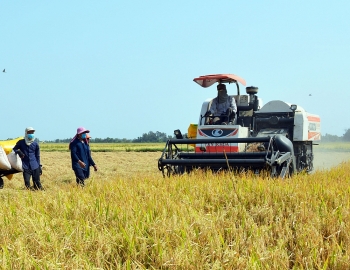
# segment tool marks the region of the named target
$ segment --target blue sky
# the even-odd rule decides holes
[[[92,138],[125,138],[132,139],[150,131],[159,131],[172,135],[174,129],[181,129],[185,134],[190,123],[197,123],[202,101],[216,95],[216,87],[202,88],[193,82],[193,78],[206,74],[231,73],[241,76],[251,85],[260,87],[258,95],[265,103],[271,100],[281,100],[300,105],[309,112],[320,115],[323,134],[327,133],[341,136],[350,126],[348,111],[350,99],[350,48],[350,36],[349,1],[174,1],[7,1],[0,1],[0,69],[6,69],[6,73],[1,72],[0,81],[2,127],[0,140],[22,136],[27,125],[36,128],[36,136],[42,140],[63,139],[73,137],[78,126],[83,126],[90,129]]]

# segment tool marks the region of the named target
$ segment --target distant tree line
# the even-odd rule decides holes
[[[173,136],[168,136],[164,133],[158,131],[156,132],[149,131],[148,133],[144,133],[142,136],[132,140],[132,142],[165,142],[168,140],[173,138]]]
[[[124,138],[122,139],[116,138],[112,138],[108,137],[103,139],[104,138],[92,138],[89,140],[93,143],[149,143],[164,142],[175,137],[168,135],[165,133],[157,131],[155,132],[150,131],[147,133],[143,133],[142,136],[138,137],[134,139],[128,139]],[[72,138],[68,138],[66,139],[58,139],[51,141],[47,141],[45,142],[52,143],[68,143],[70,142]]]
[[[324,135],[322,135],[321,141],[330,142],[339,142],[343,141],[350,142],[350,129],[347,129],[343,135],[343,136],[332,135],[327,133]]]
[[[114,138],[91,138],[90,141],[94,143],[147,143],[166,142],[167,140],[175,138],[175,136],[170,136],[165,133],[157,131],[155,132],[150,131],[147,133],[143,133],[142,136],[138,137],[134,139],[130,139],[122,138],[124,139]],[[342,136],[332,135],[327,133],[324,135],[322,135],[321,141],[328,142],[341,142],[343,141],[350,142],[350,128],[344,131],[346,132]],[[68,143],[71,141],[71,137],[66,139],[58,139],[51,141],[45,141],[51,143]],[[38,138],[35,140],[39,140]],[[8,138],[11,139],[13,138]]]

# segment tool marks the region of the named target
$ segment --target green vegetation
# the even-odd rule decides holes
[[[104,138],[91,138],[90,142],[99,143],[152,143],[165,142],[170,139],[174,137],[169,135],[165,133],[157,131],[155,132],[149,131],[148,133],[144,133],[140,136],[134,139],[130,139],[122,138],[124,139],[116,138],[112,138],[108,137],[103,139]],[[71,141],[71,137],[66,139],[57,139],[53,141],[46,141],[49,143],[68,143]]]
[[[90,147],[93,152],[160,152],[164,150],[166,143],[162,142],[160,143],[90,143]],[[40,143],[40,148],[42,152],[69,152],[68,143]],[[194,150],[192,146],[182,145],[178,145],[181,149],[185,148],[190,151]]]
[[[160,143],[90,143],[90,147],[93,152],[125,152],[123,151],[130,152],[152,152],[163,151],[164,147],[165,147],[165,143]],[[68,143],[40,143],[40,148],[42,152],[69,152]]]
[[[322,141],[327,142],[350,142],[350,129],[346,129],[344,134],[342,136],[332,135],[327,133],[322,135]]]
[[[346,152],[350,152],[350,142],[346,142],[342,141],[343,142],[338,141],[340,142],[322,142],[318,145],[314,146],[314,149],[317,151],[333,151]]]

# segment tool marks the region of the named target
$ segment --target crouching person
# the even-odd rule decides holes
[[[85,180],[89,178],[90,170],[90,166],[93,166],[95,171],[97,171],[97,167],[91,156],[91,153],[87,138],[87,134],[90,131],[82,127],[78,127],[76,136],[70,141],[69,147],[71,154],[72,168],[75,174],[77,184],[83,187],[85,184]]]
[[[30,183],[30,179],[32,176],[33,184],[33,190],[43,190],[40,179],[40,175],[42,174],[42,171],[40,163],[40,151],[39,144],[35,140],[34,132],[35,132],[34,128],[29,127],[25,129],[25,134],[24,138],[18,141],[13,149],[16,154],[18,154],[22,161],[23,175],[25,187],[28,189],[31,189]]]

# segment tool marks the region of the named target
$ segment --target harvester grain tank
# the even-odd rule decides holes
[[[179,174],[190,171],[196,168],[208,168],[214,171],[225,169],[242,170],[254,170],[257,174],[262,170],[269,170],[272,177],[285,177],[302,171],[311,172],[313,168],[313,146],[321,140],[321,132],[320,119],[318,115],[308,113],[301,106],[278,100],[274,100],[263,105],[261,99],[257,96],[259,88],[252,86],[246,88],[246,94],[240,94],[240,84],[245,86],[247,82],[242,78],[233,74],[216,74],[201,76],[193,80],[202,87],[206,88],[216,84],[235,85],[237,95],[231,95],[235,100],[237,107],[236,117],[233,121],[220,124],[213,124],[213,116],[206,114],[211,107],[214,99],[210,98],[204,101],[201,107],[198,123],[190,125],[189,130],[190,138],[184,138],[179,130],[175,131],[176,139],[169,139],[158,162],[158,168],[164,175]]]

